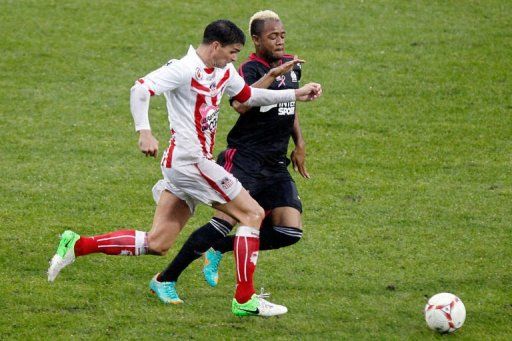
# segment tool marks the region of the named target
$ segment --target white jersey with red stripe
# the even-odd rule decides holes
[[[170,60],[167,64],[143,77],[139,81],[147,86],[152,95],[164,94],[167,104],[168,115],[172,134],[170,148],[165,152],[163,162],[168,167],[175,165],[183,165],[195,163],[202,158],[212,159],[220,104],[222,95],[226,92],[230,97],[238,97],[242,103],[250,97],[250,89],[231,63],[222,68],[207,68],[191,45],[187,54],[179,60]]]

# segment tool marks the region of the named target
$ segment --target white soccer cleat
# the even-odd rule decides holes
[[[262,298],[259,298],[259,303],[258,308],[260,312],[259,315],[262,316],[266,317],[282,315],[288,312],[288,310],[285,306],[272,303]]]
[[[74,246],[76,242],[81,237],[76,233],[67,229],[61,236],[58,248],[56,254],[52,258],[49,263],[50,265],[48,271],[48,281],[53,282],[63,268],[69,265],[75,261]]]

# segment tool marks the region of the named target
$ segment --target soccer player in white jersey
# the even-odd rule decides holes
[[[117,231],[90,237],[82,237],[69,229],[63,233],[56,253],[50,262],[47,279],[52,282],[62,269],[73,262],[76,257],[94,253],[104,253],[110,255],[140,255],[144,254],[165,255],[199,203],[210,205],[236,219],[241,224],[236,233],[234,252],[236,260],[237,285],[232,305],[236,305],[241,315],[273,316],[287,313],[286,307],[269,302],[255,294],[253,279],[259,248],[259,227],[264,217],[264,211],[233,176],[212,160],[221,96],[225,93],[239,102],[252,106],[260,106],[292,101],[312,101],[322,94],[321,85],[310,83],[298,89],[276,91],[248,87],[232,65],[245,42],[245,35],[236,25],[227,20],[217,20],[208,25],[204,31],[203,40],[197,49],[191,47],[183,58],[171,61],[137,81],[131,90],[130,106],[136,129],[139,133],[139,148],[145,155],[158,156],[158,142],[152,135],[148,116],[150,96],[163,94],[166,98],[169,120],[172,125],[170,146],[164,153],[161,164],[163,179],[154,186],[153,193],[157,205],[151,230],[147,233],[131,229]],[[156,274],[150,282],[150,288],[163,302],[177,304],[182,302],[177,295],[174,282],[161,282]]]

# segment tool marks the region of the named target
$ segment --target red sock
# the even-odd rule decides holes
[[[238,303],[244,303],[248,301],[255,292],[253,281],[253,277],[257,262],[259,247],[259,230],[251,227],[244,226],[240,226],[237,231],[234,240],[234,253],[236,268],[236,275],[237,285],[235,294],[235,298]]]
[[[146,233],[144,232],[133,230],[120,230],[105,234],[88,237],[81,237],[74,246],[75,256],[81,256],[93,253],[103,253],[109,255],[141,255],[147,253],[147,240]]]

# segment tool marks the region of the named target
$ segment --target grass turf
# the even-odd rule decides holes
[[[508,339],[512,337],[511,232],[512,200],[512,7],[508,1],[277,2],[234,3],[229,1],[176,3],[167,1],[4,1],[0,1],[1,52],[0,133],[0,302],[0,338],[5,339],[139,339],[175,337],[225,339],[250,337],[258,339],[434,339],[440,337],[426,328],[422,314],[425,298],[441,291],[454,292],[464,300],[468,313],[465,326],[453,336],[464,339]],[[135,80],[173,57],[182,57],[190,43],[198,44],[205,23],[227,16],[245,29],[251,13],[269,7],[279,12],[288,31],[287,50],[307,60],[303,80],[322,82],[325,96],[318,102],[299,106],[308,152],[308,168],[314,179],[304,181],[296,176],[304,207],[305,238],[293,247],[261,254],[255,281],[273,293],[273,301],[286,304],[291,312],[280,319],[240,319],[232,316],[229,307],[234,285],[232,258],[225,256],[219,287],[211,290],[202,280],[197,262],[183,275],[178,288],[186,305],[166,307],[147,294],[147,284],[152,275],[164,267],[194,228],[209,219],[212,210],[203,207],[190,222],[167,257],[116,258],[99,255],[79,259],[50,286],[44,273],[60,232],[70,227],[84,234],[96,234],[121,227],[150,228],[154,208],[149,189],[160,176],[157,160],[140,157],[128,106],[129,89]],[[164,98],[152,102],[151,122],[163,149],[168,138]],[[224,146],[225,135],[237,116],[224,104],[221,117],[217,151]],[[239,57],[243,60],[253,48],[249,42]]]

